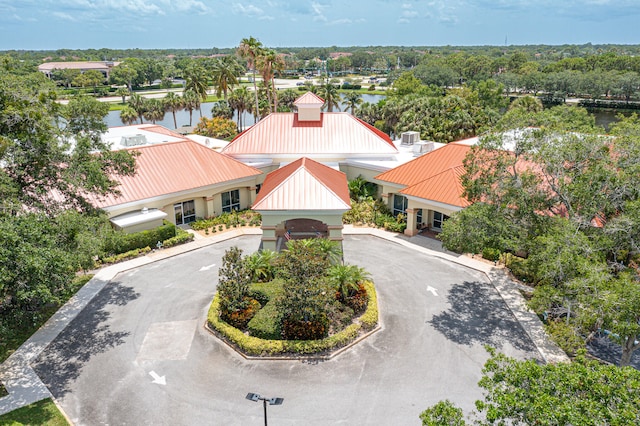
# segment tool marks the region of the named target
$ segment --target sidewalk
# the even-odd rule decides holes
[[[52,396],[30,365],[31,361],[36,358],[113,278],[119,273],[161,260],[244,235],[261,235],[261,228],[239,228],[205,237],[197,233],[194,241],[186,244],[152,252],[145,256],[103,268],[61,308],[31,337],[22,345],[0,366],[0,380],[10,394],[0,399],[0,415]],[[524,300],[518,291],[516,285],[502,268],[464,256],[445,251],[439,241],[418,235],[410,237],[374,228],[362,228],[345,225],[343,235],[370,235],[397,243],[422,253],[458,264],[484,273],[500,294],[503,300],[537,347],[544,360],[549,363],[568,362],[568,357],[548,338],[538,317],[526,307]]]

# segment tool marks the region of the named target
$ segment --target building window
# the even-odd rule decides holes
[[[416,209],[416,224],[418,229],[422,228],[423,220],[422,211],[424,210],[420,209]]]
[[[222,198],[222,212],[229,212],[236,211],[240,210],[240,199],[239,190],[234,190],[226,192],[221,194]]]
[[[189,223],[195,221],[196,218],[195,205],[194,199],[180,203],[174,204],[175,221],[176,225],[180,225]]]
[[[433,214],[433,228],[436,229],[441,230],[442,228],[442,224],[450,217],[438,211],[434,211]]]
[[[257,184],[256,187],[256,194],[259,194],[260,190],[261,190],[262,184]]]
[[[393,215],[396,216],[399,214],[406,214],[406,210],[408,205],[408,199],[402,195],[394,194],[393,203]]]

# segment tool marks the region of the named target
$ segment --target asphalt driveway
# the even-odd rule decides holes
[[[243,398],[250,391],[270,397],[284,397],[284,405],[269,407],[269,423],[275,425],[368,425],[419,424],[418,413],[445,397],[470,412],[481,393],[477,385],[487,354],[482,345],[489,344],[518,359],[541,356],[484,274],[373,236],[345,236],[345,262],[365,267],[372,275],[378,292],[382,329],[346,352],[330,360],[282,361],[247,361],[202,328],[217,281],[217,272],[224,250],[236,244],[248,254],[258,248],[259,236],[240,237],[125,272],[112,280],[32,365],[68,416],[76,425],[205,425],[258,425],[263,423],[262,405]]]

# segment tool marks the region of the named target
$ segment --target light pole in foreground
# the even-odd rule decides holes
[[[268,426],[267,419],[267,405],[281,405],[285,399],[279,397],[271,398],[267,398],[260,395],[256,393],[249,393],[246,395],[246,399],[256,402],[262,399],[264,410],[264,426]]]

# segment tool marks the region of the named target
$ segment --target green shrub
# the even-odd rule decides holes
[[[352,324],[341,331],[327,338],[319,340],[296,341],[278,340],[268,340],[246,335],[245,333],[221,320],[219,316],[220,306],[220,300],[217,293],[210,306],[207,318],[209,327],[214,330],[245,353],[249,355],[259,356],[284,354],[284,353],[307,354],[318,353],[347,345],[357,338],[361,329],[369,330],[374,328],[378,322],[378,314],[377,297],[373,283],[368,281],[364,284],[369,298],[366,312],[360,318],[360,322]]]
[[[326,316],[318,316],[312,320],[309,321],[286,318],[282,320],[282,334],[285,339],[290,340],[316,340],[321,339],[327,336],[329,329],[328,325],[329,322]]]
[[[246,297],[246,307],[235,311],[227,312],[221,310],[220,316],[222,320],[226,322],[236,328],[244,330],[247,326],[248,323],[260,309],[260,304],[257,300]]]
[[[359,313],[363,311],[366,307],[368,302],[367,291],[363,284],[359,284],[358,289],[353,296],[347,297],[345,300],[346,305],[350,307],[355,313]]]
[[[585,349],[585,343],[583,338],[577,334],[575,326],[566,323],[564,319],[559,319],[554,321],[550,321],[546,326],[547,331],[551,337],[565,353],[570,356],[575,356],[579,349]]]
[[[270,301],[275,300],[276,297],[282,294],[283,290],[283,285],[282,280],[276,279],[269,282],[263,283],[256,283],[252,284],[250,290],[249,295],[257,300],[264,306]]]
[[[195,238],[193,234],[183,230],[179,228],[176,228],[177,234],[173,237],[163,241],[163,248],[167,248],[186,243],[191,241]]]
[[[496,262],[495,261],[499,260],[501,255],[501,251],[497,249],[489,247],[485,247],[482,251],[482,257],[487,260]]]
[[[122,253],[112,256],[105,257],[101,261],[102,264],[111,264],[134,258],[151,251],[151,247],[143,247],[145,248],[131,250],[124,253]]]
[[[115,255],[146,247],[155,247],[158,241],[162,242],[176,236],[176,229],[175,225],[165,221],[165,224],[155,229],[138,232],[129,234],[119,231],[112,233],[105,243],[105,253]]]
[[[247,325],[248,330],[250,335],[263,339],[276,340],[282,340],[282,331],[281,327],[282,321],[282,314],[278,311],[276,303],[272,302],[273,303],[268,303],[254,315]]]
[[[370,330],[374,328],[378,323],[379,316],[377,300],[377,294],[374,285],[371,281],[365,281],[363,284],[367,292],[368,300],[367,304],[367,308],[365,312],[360,318],[360,322],[366,330]]]
[[[516,278],[524,282],[535,283],[535,277],[534,273],[528,263],[528,260],[523,258],[518,257],[511,254],[506,254],[504,257],[504,261],[506,266]]]

